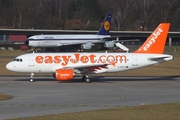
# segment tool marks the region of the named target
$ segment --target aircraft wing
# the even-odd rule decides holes
[[[94,69],[98,68],[102,68],[100,67],[104,68],[108,65],[110,65],[105,63],[105,64],[100,63],[102,64],[97,63],[99,64],[92,64],[88,65],[86,64],[82,65],[84,64],[74,66],[70,66],[64,67],[57,66],[53,68],[52,69],[54,73],[57,69],[80,69],[78,70],[83,69],[92,70],[92,67]]]
[[[107,66],[109,64],[92,64],[90,65],[82,65],[73,67],[71,68],[78,69],[83,68],[96,67]]]
[[[104,43],[100,43],[102,44],[106,47],[114,47],[115,44],[118,48],[119,48],[124,51],[127,51],[128,53],[129,49],[130,48],[128,48],[121,43],[125,42],[129,42],[140,41],[139,39],[131,39],[127,37],[129,36],[120,36],[120,37],[118,35],[118,39],[119,38],[121,39],[120,40],[115,38],[117,38],[117,37],[111,37],[103,38]]]
[[[121,36],[115,36],[105,37],[102,39],[109,41],[107,40],[112,40],[117,38],[126,39],[129,37],[132,37],[129,35],[125,35]]]
[[[127,37],[123,36],[125,37],[118,37],[120,36],[114,37],[115,36],[111,37],[107,37],[102,39],[105,41],[116,41],[114,42],[118,41],[116,42],[122,42],[135,41],[141,41],[138,39],[134,39],[130,38],[132,39],[128,38],[128,35]],[[121,38],[119,40],[115,39],[117,38]]]
[[[80,43],[72,43],[74,42],[66,44],[58,43],[57,45],[58,47],[63,46],[70,46],[73,45],[71,46],[76,45],[80,45],[84,43],[82,42],[83,43],[78,42]]]

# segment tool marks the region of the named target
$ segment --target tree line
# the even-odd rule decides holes
[[[94,30],[98,30],[100,27],[102,22],[105,17],[106,13],[112,13],[111,30],[152,30],[157,27],[158,24],[162,22],[171,22],[171,31],[180,31],[180,0],[0,0],[0,28],[30,29],[63,29]]]

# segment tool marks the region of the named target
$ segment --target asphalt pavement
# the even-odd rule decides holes
[[[19,118],[23,118],[33,116],[39,116],[44,115],[64,113],[86,111],[93,110],[97,110],[109,108],[114,108],[124,106],[140,106],[143,102],[147,105],[154,104],[162,104],[180,101],[180,77],[173,77],[95,77],[91,79],[93,82],[89,83],[82,82],[80,77],[75,78],[71,81],[58,81],[51,77],[35,77],[34,82],[32,83],[28,81],[30,79],[27,77],[0,77],[0,93],[11,95],[13,97],[12,99],[0,101],[0,119]]]

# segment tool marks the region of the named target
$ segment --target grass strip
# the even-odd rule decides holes
[[[12,96],[5,94],[1,94],[0,92],[0,101],[3,100],[11,99],[12,97]]]
[[[180,110],[180,103],[167,103],[169,104],[164,103],[163,104],[153,105],[134,106],[127,106],[118,108],[108,109],[100,109],[92,111],[81,112],[71,113],[67,113],[52,115],[41,116],[31,117],[26,117],[14,119],[10,119],[13,120],[179,120],[180,116],[179,112]]]

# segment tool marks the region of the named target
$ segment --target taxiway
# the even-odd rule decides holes
[[[172,102],[180,102],[180,77],[98,77],[92,78],[92,83],[83,83],[80,77],[75,78],[71,81],[61,82],[54,79],[50,77],[35,77],[35,82],[32,83],[28,81],[30,79],[27,77],[0,77],[0,93],[7,94],[13,96],[13,98],[8,100],[0,101],[0,119],[18,118],[22,118],[32,116],[37,116],[53,114],[84,111],[95,110],[125,106],[138,106],[145,102],[146,105],[155,104],[164,104]]]

